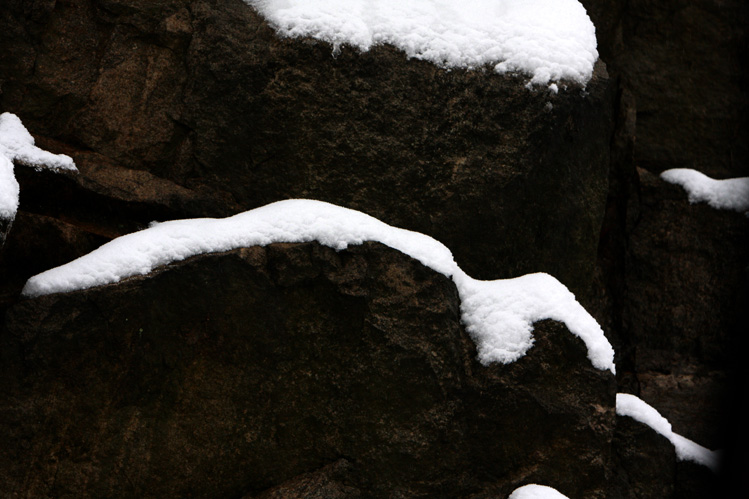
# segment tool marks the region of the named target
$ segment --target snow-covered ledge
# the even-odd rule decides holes
[[[19,164],[33,167],[37,169],[49,169],[55,171],[77,171],[73,161],[69,156],[53,154],[36,147],[34,139],[16,115],[7,112],[0,115],[0,219],[12,221],[15,217],[19,202],[19,186],[14,173],[14,162]]]
[[[533,322],[548,319],[564,322],[570,331],[585,342],[590,360],[597,369],[615,372],[614,351],[597,322],[587,312],[564,285],[548,274],[532,274],[513,279],[490,281],[473,280],[459,268],[448,248],[430,236],[390,226],[364,213],[313,200],[285,200],[223,219],[190,219],[158,223],[147,229],[115,239],[83,257],[30,278],[22,291],[28,297],[77,290],[114,283],[131,276],[147,274],[157,267],[197,255],[259,245],[316,241],[337,250],[368,241],[377,241],[411,256],[432,269],[453,279],[460,293],[462,318],[468,332],[477,344],[479,361],[486,365],[493,362],[510,363],[522,357],[533,345]]]
[[[684,437],[673,432],[671,425],[657,410],[636,396],[624,393],[618,393],[616,399],[616,411],[617,415],[630,417],[648,426],[668,439],[674,446],[677,458],[682,461],[691,461],[709,467],[712,471],[718,472],[719,452],[710,450]]]
[[[593,67],[598,57],[595,28],[579,0],[254,0],[243,0],[259,12],[280,35],[286,37],[310,37],[331,43],[335,56],[345,44],[365,52],[375,45],[390,44],[402,50],[410,57],[425,60],[447,68],[478,68],[489,66],[499,73],[518,72],[531,76],[531,83],[541,85],[557,80],[571,80],[584,86],[592,78]]]
[[[749,216],[749,177],[745,177],[717,180],[692,169],[670,169],[661,173],[661,178],[666,181],[681,186],[687,193],[690,204],[704,202],[714,208],[742,212]]]

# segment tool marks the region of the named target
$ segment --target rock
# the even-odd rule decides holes
[[[596,25],[600,54],[615,74],[620,75],[624,85],[635,97],[637,109],[637,146],[635,155],[638,166],[655,173],[672,168],[694,168],[714,178],[749,176],[749,150],[745,137],[749,135],[747,75],[747,32],[749,9],[743,0],[638,0],[626,2],[619,0],[598,1],[581,0]]]
[[[535,325],[535,347],[515,364],[483,366],[476,362],[476,348],[460,325],[458,292],[450,280],[402,254],[375,242],[338,252],[314,243],[254,247],[194,258],[119,284],[22,301],[10,308],[0,332],[0,439],[5,443],[0,462],[0,495],[103,496],[111,497],[218,496],[277,497],[305,490],[312,496],[384,496],[419,497],[505,494],[530,481],[548,484],[571,497],[605,497],[611,466],[615,387],[613,374],[592,368],[584,344],[561,324],[546,320]]]
[[[344,484],[343,480],[351,479],[347,477],[352,469],[351,463],[342,459],[313,472],[306,473],[292,479],[285,483],[265,491],[258,495],[247,495],[242,499],[282,499],[290,497],[302,497],[312,499],[341,499],[359,497],[363,494],[359,490]]]
[[[628,416],[616,416],[616,428],[612,445],[616,472],[616,487],[612,487],[615,492],[609,497],[638,498],[644,499],[656,497],[665,498],[674,497],[677,463],[673,444],[666,438],[648,426]]]
[[[727,377],[734,362],[734,351],[745,328],[744,312],[747,301],[745,269],[749,266],[749,219],[738,213],[713,209],[705,204],[690,205],[682,188],[665,182],[644,170],[640,170],[640,215],[629,236],[626,279],[627,293],[624,308],[624,327],[634,346],[633,360],[640,382],[641,398],[652,405],[673,423],[675,431],[709,447],[720,447],[725,444],[721,434],[719,398],[724,392]]]
[[[637,374],[640,397],[658,409],[669,421],[678,433],[711,449],[721,449],[727,446],[725,400],[730,394],[728,390],[728,376],[734,374],[727,369],[708,369],[702,365],[686,362],[673,367],[666,373],[649,370],[643,370]]]
[[[526,89],[523,77],[500,76],[489,71],[444,70],[384,45],[364,54],[347,47],[335,58],[330,45],[317,41],[279,39],[257,14],[239,0],[164,0],[146,3],[133,0],[87,1],[45,9],[11,1],[10,12],[2,18],[20,60],[6,61],[0,106],[20,114],[32,132],[95,152],[95,162],[149,173],[156,183],[172,185],[168,206],[188,217],[183,206],[190,203],[204,215],[229,214],[289,198],[313,198],[364,211],[388,223],[428,234],[450,246],[462,267],[477,278],[513,277],[536,271],[549,272],[582,297],[589,295],[606,192],[613,95],[602,63],[585,90],[562,82],[557,95],[544,88]],[[102,187],[93,167],[79,179],[84,188]],[[112,178],[106,190],[130,189],[131,179]]]
[[[55,218],[19,211],[13,224],[13,230],[8,233],[7,241],[0,254],[0,310],[16,301],[23,286],[29,277],[48,269],[68,262],[93,250],[109,239],[85,230],[80,227]]]
[[[4,246],[7,235],[12,227],[13,221],[12,219],[4,218],[0,218],[0,252]]]
[[[749,264],[749,219],[742,214],[712,208],[705,204],[690,204],[682,187],[669,184],[641,168],[640,173],[640,217],[629,237],[627,282],[629,290],[628,328],[638,345],[637,362],[640,369],[666,369],[690,359],[705,365],[719,366],[728,360],[731,336],[742,330],[743,305],[739,291],[744,285],[744,270]]]
[[[675,491],[675,497],[682,499],[697,499],[709,497],[729,497],[737,493],[737,490],[726,490],[722,488],[717,474],[703,466],[687,461],[678,461],[676,468]]]

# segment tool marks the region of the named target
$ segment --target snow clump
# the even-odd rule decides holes
[[[159,223],[141,231],[120,237],[73,261],[30,278],[21,293],[29,297],[89,288],[114,283],[131,276],[144,275],[161,266],[197,255],[259,245],[317,241],[326,246],[339,250],[368,241],[377,241],[408,255],[436,271],[454,280],[460,294],[462,319],[469,333],[477,344],[479,361],[486,366],[493,362],[509,363],[519,359],[531,348],[533,323],[547,318],[564,322],[572,333],[580,337],[587,346],[589,359],[596,368],[615,372],[614,351],[600,327],[563,284],[547,274],[533,274],[509,280],[481,281],[470,278],[456,264],[449,249],[430,236],[390,226],[366,214],[319,201],[297,199],[277,202],[224,219],[200,219],[178,220]]]
[[[710,206],[717,209],[731,210],[745,213],[749,216],[749,177],[745,177],[719,180],[711,178],[693,169],[670,169],[661,173],[661,178],[668,182],[682,186],[687,193],[690,203],[706,202]]]
[[[69,156],[52,154],[35,146],[34,139],[16,115],[7,112],[0,115],[0,219],[13,220],[18,209],[19,197],[19,185],[14,174],[14,162],[24,165],[33,167],[39,170],[43,168],[55,171],[77,171],[73,161]]]
[[[673,432],[671,425],[657,410],[636,396],[624,393],[618,393],[616,397],[616,411],[617,415],[630,417],[648,426],[665,437],[674,445],[677,458],[682,461],[691,461],[706,466],[717,473],[719,461],[719,453],[708,449],[684,437]]]
[[[598,58],[595,28],[579,0],[267,0],[243,0],[259,12],[280,35],[286,37],[309,37],[331,43],[337,55],[342,45],[350,45],[364,52],[377,45],[390,44],[405,52],[408,57],[425,60],[443,67],[472,69],[490,65],[499,73],[519,72],[530,75],[533,84],[542,85],[552,80],[569,79],[584,86],[591,78],[594,64]]]
[[[568,499],[568,497],[562,494],[555,489],[547,486],[534,484],[530,484],[521,487],[512,492],[508,498],[509,499]]]

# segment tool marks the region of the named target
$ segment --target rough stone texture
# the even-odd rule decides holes
[[[4,218],[0,218],[0,252],[4,246],[7,235],[11,228],[14,220]]]
[[[726,447],[730,434],[725,426],[726,415],[725,398],[732,395],[728,390],[728,376],[734,374],[727,369],[710,369],[687,359],[684,363],[674,366],[670,366],[666,372],[651,370],[643,370],[637,373],[639,396],[658,409],[671,423],[676,432],[711,449],[721,449]]]
[[[637,361],[641,369],[660,368],[679,363],[682,357],[690,357],[708,365],[720,365],[728,359],[730,339],[742,326],[743,305],[739,291],[743,288],[745,276],[743,271],[749,264],[749,218],[739,213],[711,208],[706,203],[690,204],[683,188],[666,182],[644,170],[639,170],[641,184],[640,199],[640,217],[630,236],[629,257],[627,279],[629,290],[629,327],[638,344]]]
[[[583,297],[590,293],[608,175],[612,96],[605,69],[600,63],[585,91],[573,86],[552,95],[546,88],[527,90],[524,78],[504,77],[488,71],[446,71],[426,62],[410,60],[392,47],[379,47],[363,55],[348,47],[335,59],[330,45],[309,40],[282,40],[241,0],[162,0],[154,3],[131,0],[83,0],[75,2],[10,2],[0,21],[11,56],[0,60],[1,109],[18,113],[32,132],[96,154],[90,158],[102,167],[84,168],[78,182],[89,190],[102,179],[96,168],[113,168],[135,178],[134,170],[146,170],[152,185],[170,184],[169,206],[179,213],[199,192],[202,215],[226,215],[286,198],[315,198],[364,211],[390,224],[426,233],[447,244],[468,273],[479,278],[512,277],[535,271],[547,271]],[[132,179],[112,180],[114,190],[129,189]]]
[[[749,97],[747,71],[749,60],[747,29],[749,25],[749,6],[742,0],[582,0],[596,26],[600,53],[613,71],[621,76],[624,85],[635,96],[637,112],[637,146],[635,156],[638,166],[658,173],[666,169],[679,167],[694,168],[717,178],[749,176],[749,150],[746,139],[749,134]]]
[[[679,187],[661,185],[652,174],[676,167],[694,168],[716,178],[749,176],[749,150],[746,139],[749,134],[749,43],[747,39],[749,4],[741,0],[581,0],[596,26],[600,54],[628,97],[628,105],[619,108],[619,118],[631,121],[631,162],[624,169],[616,158],[616,139],[612,144],[612,182],[602,236],[601,280],[606,284],[597,316],[610,325],[612,341],[616,349],[620,390],[637,393],[661,411],[681,433],[709,447],[735,445],[733,435],[741,431],[742,423],[727,414],[730,401],[718,401],[723,394],[744,398],[744,367],[737,355],[746,327],[738,324],[739,313],[749,304],[747,258],[749,227],[741,215],[715,211],[704,205],[688,206]],[[739,484],[749,468],[741,456],[732,466],[733,482]],[[640,177],[627,174],[636,166],[641,167]],[[618,185],[613,179],[616,174],[626,182]]]
[[[637,393],[668,417],[678,432],[712,448],[727,442],[715,428],[743,429],[741,418],[721,425],[716,397],[732,380],[743,401],[745,384],[736,383],[724,363],[739,349],[737,314],[747,302],[747,220],[736,214],[688,205],[680,188],[664,184],[637,165],[655,173],[671,167],[693,167],[717,177],[747,175],[747,4],[741,0],[582,0],[596,25],[600,53],[613,74],[609,82],[600,64],[586,94],[572,88],[557,95],[523,89],[523,81],[480,72],[444,71],[385,47],[363,55],[346,48],[334,59],[329,45],[308,40],[279,40],[240,0],[4,0],[0,18],[0,111],[17,112],[45,150],[73,155],[82,174],[73,179],[17,168],[22,206],[0,256],[0,314],[18,300],[18,291],[30,275],[78,256],[106,240],[139,229],[154,219],[228,215],[286,197],[312,197],[359,209],[392,224],[425,232],[447,243],[470,275],[489,278],[546,270],[567,284],[600,320],[616,349],[619,390]],[[68,355],[72,366],[54,366],[52,352],[35,364],[64,373],[61,396],[50,390],[37,400],[27,392],[12,392],[23,404],[1,415],[5,431],[21,420],[27,425],[25,456],[35,455],[36,475],[14,462],[8,473],[29,477],[32,492],[54,475],[54,494],[65,496],[67,486],[99,491],[126,477],[160,472],[151,451],[180,456],[191,466],[199,450],[170,448],[166,437],[189,435],[193,421],[200,442],[213,441],[215,434],[199,425],[206,413],[175,405],[177,383],[186,378],[198,392],[189,399],[194,406],[213,407],[213,398],[233,392],[202,370],[189,379],[186,364],[175,363],[173,350],[192,360],[221,348],[195,332],[205,320],[181,309],[171,315],[201,346],[189,352],[175,335],[145,346],[128,330],[109,346],[100,331],[63,336],[93,349]],[[267,476],[227,485],[233,495],[366,495],[365,472],[351,454],[323,455],[333,444],[325,443],[314,463],[289,460]],[[570,467],[567,478],[554,478],[559,462],[538,450],[534,466],[499,460],[483,451],[484,460],[449,486],[482,497],[502,496],[530,479],[556,486],[571,497],[596,495],[580,490],[580,471]],[[555,361],[545,371],[532,362],[523,373],[476,369],[466,360],[457,371],[468,380],[455,391],[475,404],[487,392],[503,398],[527,385],[528,399],[550,408],[552,398],[533,395],[562,390]],[[57,321],[88,321],[102,299],[116,309],[122,302],[98,293],[84,293],[72,310],[35,305],[38,317],[51,317],[36,336],[19,340],[0,327],[3,344],[35,348],[66,351],[50,335]],[[2,393],[43,385],[22,353],[5,349],[2,369],[22,385],[5,384]],[[712,478],[681,463],[675,495],[706,494]],[[67,402],[85,400],[77,379],[90,380],[116,402],[85,405],[72,421]],[[477,445],[483,418],[471,423],[457,416],[432,433],[458,435]],[[529,427],[537,410],[517,402],[525,413],[480,408],[510,426]],[[232,482],[210,474],[229,450],[212,447],[206,458],[209,484]],[[153,416],[164,407],[189,416],[178,429]],[[99,381],[82,354],[110,369],[110,379]],[[548,329],[564,329],[547,323],[537,327],[536,363]],[[548,452],[572,448],[550,429]],[[433,490],[438,479],[428,478],[403,495]],[[733,481],[741,484],[747,463],[732,461]],[[143,483],[126,478],[122,495],[136,491]],[[149,400],[147,384],[154,380],[163,395]],[[125,446],[96,447],[110,436]],[[457,457],[434,468],[437,475],[456,463]],[[138,388],[126,396],[118,393],[133,380]],[[9,324],[31,303],[14,307]],[[460,445],[444,436],[443,449]],[[99,434],[85,436],[92,420]],[[164,317],[161,328],[178,333]],[[308,267],[293,264],[303,279]]]
[[[20,211],[7,238],[7,243],[0,253],[0,308],[16,301],[23,285],[30,275],[36,274],[53,267],[61,265],[95,249],[108,239],[84,231],[74,225],[68,224],[58,219]]]
[[[75,497],[255,496],[284,497],[309,489],[309,496],[448,497],[505,495],[523,483],[548,483],[571,497],[604,497],[609,477],[614,420],[614,376],[591,367],[583,343],[557,322],[536,323],[534,348],[515,364],[484,367],[475,362],[476,348],[460,326],[458,293],[450,280],[392,249],[371,242],[339,253],[313,243],[256,247],[194,258],[147,277],[85,291],[46,296],[17,303],[7,314],[1,338],[0,409],[0,495]]]
[[[665,182],[644,170],[639,170],[641,187],[640,196],[640,216],[630,235],[626,276],[627,290],[624,327],[634,346],[634,363],[639,376],[641,396],[672,422],[676,431],[709,447],[723,446],[719,397],[724,394],[729,368],[734,364],[733,351],[746,327],[744,318],[747,301],[745,269],[749,266],[749,219],[742,214],[714,209],[704,204],[689,204],[683,188]]]
[[[670,441],[647,426],[627,416],[617,416],[615,433],[613,443],[613,451],[616,473],[615,483],[610,497],[635,499],[662,498],[674,498],[677,463],[674,448]]]

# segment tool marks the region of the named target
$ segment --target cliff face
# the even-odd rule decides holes
[[[675,461],[667,443],[638,423],[613,415],[615,391],[635,392],[669,418],[677,431],[711,448],[725,446],[721,395],[729,385],[732,346],[746,301],[749,223],[744,215],[688,204],[686,193],[656,177],[667,168],[691,167],[718,178],[747,175],[746,8],[741,1],[583,2],[596,26],[601,58],[586,89],[561,81],[558,94],[545,87],[525,88],[525,78],[482,70],[446,70],[384,45],[363,53],[346,46],[333,57],[331,45],[310,39],[279,39],[263,19],[239,0],[6,0],[0,12],[0,112],[16,113],[44,149],[73,156],[80,174],[62,176],[15,166],[22,197],[13,225],[0,220],[0,231],[7,232],[0,254],[3,432],[6,491],[42,495],[207,495],[285,497],[315,489],[320,496],[505,496],[525,482],[546,483],[573,497],[692,497],[714,479]],[[515,365],[482,367],[460,321],[454,285],[405,256],[373,243],[339,253],[315,244],[256,247],[196,259],[120,285],[28,300],[18,295],[27,278],[158,220],[229,215],[287,198],[312,198],[363,211],[389,224],[429,234],[448,246],[463,269],[475,278],[492,279],[546,271],[568,286],[601,323],[617,352],[618,380],[590,367],[581,345],[559,323],[536,323],[534,349]]]
[[[481,366],[476,360],[476,348],[460,325],[460,302],[453,282],[392,248],[370,242],[339,252],[313,243],[256,247],[194,258],[146,278],[133,278],[120,284],[23,301],[8,312],[2,347],[3,451],[2,494],[24,491],[30,495],[132,497],[198,496],[229,497],[259,493],[305,473],[338,471],[329,479],[349,497],[359,493],[365,496],[456,497],[489,490],[504,496],[525,482],[549,483],[572,496],[603,497],[611,470],[615,385],[612,373],[594,368],[587,359],[585,345],[558,323],[548,321],[536,324],[534,353],[510,365]]]
[[[443,70],[428,62],[409,60],[401,52],[385,45],[365,53],[346,47],[333,58],[330,45],[312,40],[282,40],[242,1],[172,1],[155,4],[129,1],[52,3],[31,12],[24,2],[6,14],[18,58],[3,85],[2,105],[17,112],[36,133],[76,146],[83,188],[93,189],[90,170],[115,169],[142,170],[177,185],[153,199],[186,216],[224,216],[286,198],[313,198],[364,211],[390,224],[430,234],[451,248],[468,273],[480,278],[512,277],[543,270],[557,276],[577,293],[589,292],[607,183],[612,93],[602,64],[584,92],[574,86],[556,95],[543,87],[528,92],[523,78],[502,77],[489,71]],[[200,196],[197,207],[189,202]]]

